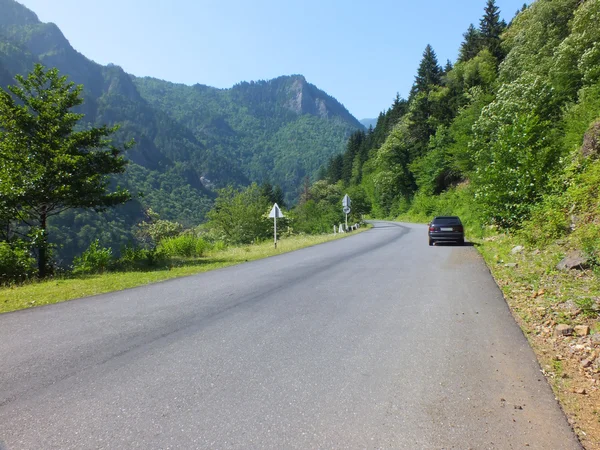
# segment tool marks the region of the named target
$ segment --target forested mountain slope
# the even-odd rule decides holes
[[[201,223],[212,205],[214,189],[231,184],[240,186],[267,180],[284,188],[288,201],[295,198],[304,177],[313,177],[320,166],[330,157],[341,152],[350,133],[363,127],[341,104],[309,83],[301,76],[282,77],[274,80],[239,84],[230,89],[222,90],[200,85],[184,86],[153,79],[132,77],[116,65],[101,66],[75,50],[55,24],[40,22],[35,14],[14,0],[0,0],[0,87],[14,84],[14,75],[28,73],[38,61],[48,67],[56,67],[71,80],[84,86],[85,101],[80,110],[85,116],[84,122],[91,125],[121,124],[116,138],[120,143],[134,138],[136,145],[126,153],[131,162],[125,174],[115,179],[115,183],[127,188],[134,194],[142,194],[135,202],[101,215],[72,211],[53,222],[63,230],[58,233],[61,243],[72,249],[69,254],[85,249],[96,232],[107,245],[127,241],[131,226],[143,216],[143,211],[149,206],[162,217],[190,225]]]
[[[143,98],[156,108],[165,111],[174,119],[185,126],[216,155],[226,155],[230,160],[238,161],[244,174],[253,181],[271,180],[281,185],[291,198],[305,176],[312,177],[327,158],[344,150],[345,141],[353,130],[362,129],[362,125],[337,101],[305,80],[301,75],[279,77],[270,81],[242,82],[229,89],[218,89],[202,85],[187,86],[150,78],[134,78],[134,82]]]

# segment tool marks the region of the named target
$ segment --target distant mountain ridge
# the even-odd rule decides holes
[[[252,181],[268,180],[282,185],[289,200],[293,199],[303,177],[313,175],[332,155],[343,152],[349,134],[362,126],[339,102],[308,82],[300,75],[286,76],[267,81],[242,82],[229,89],[218,89],[202,85],[186,86],[149,78],[140,78],[127,74],[118,66],[97,64],[75,50],[55,24],[40,22],[36,14],[14,0],[0,0],[0,85],[14,84],[14,75],[28,73],[36,62],[58,69],[76,83],[84,85],[84,105],[85,121],[91,124],[120,123],[119,139],[135,138],[137,145],[127,154],[134,164],[121,182],[135,191],[150,186],[143,202],[167,218],[180,219],[182,214],[171,195],[174,188],[188,186],[197,193],[190,196],[209,199],[212,194],[202,184],[201,179],[209,179],[218,187],[231,183],[244,185]],[[194,212],[192,221],[201,220],[210,202],[202,201],[201,212]],[[164,183],[156,183],[156,178],[166,178]]]
[[[363,126],[367,129],[372,126],[374,129],[375,127],[378,119],[377,118],[374,118],[370,119],[361,119],[360,122]]]

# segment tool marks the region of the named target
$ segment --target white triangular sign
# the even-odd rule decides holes
[[[275,203],[272,209],[269,214],[269,218],[282,218],[284,217],[277,203]]]

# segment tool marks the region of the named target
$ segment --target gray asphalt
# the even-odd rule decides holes
[[[234,267],[144,287],[0,316],[0,448],[11,449],[332,448],[456,449],[576,449],[580,447],[539,368],[534,355],[476,249],[469,246],[427,246],[425,226],[377,222],[372,230],[330,243]]]

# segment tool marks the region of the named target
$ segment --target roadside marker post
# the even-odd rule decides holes
[[[269,215],[269,218],[273,218],[274,220],[274,247],[276,250],[277,246],[277,218],[282,218],[284,217],[277,203],[275,203]]]
[[[348,230],[348,215],[351,211],[351,200],[347,193],[345,195],[342,202],[343,210],[345,214],[345,222],[346,230]]]

